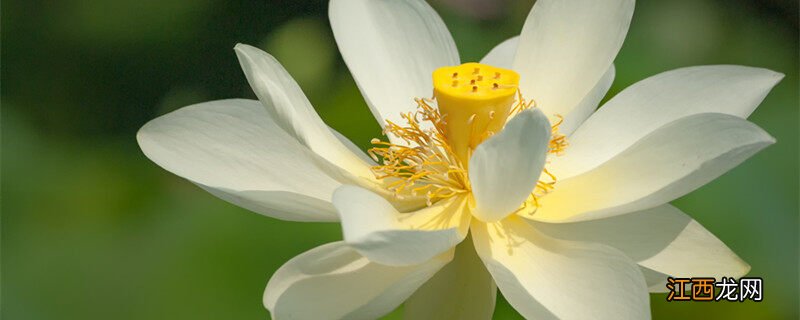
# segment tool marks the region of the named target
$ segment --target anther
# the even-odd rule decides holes
[[[457,78],[458,77],[458,73],[456,72],[452,74],[452,78]]]
[[[477,86],[473,86],[472,88],[472,92],[475,93],[478,91],[478,87]]]
[[[471,125],[473,123],[476,116],[476,114],[473,114],[468,118],[467,123],[469,125]]]
[[[500,86],[496,83],[493,83],[493,89],[498,89],[499,87]]]
[[[483,80],[483,76],[482,75],[478,75],[477,80],[478,81],[482,81]]]
[[[475,85],[476,81],[475,79],[472,79],[470,82],[471,85]]]
[[[494,79],[499,79],[501,75],[501,73],[497,72],[495,72]]]
[[[473,74],[478,74],[480,72],[480,68],[474,68]]]
[[[458,85],[458,80],[454,80],[452,83],[453,88],[454,87],[457,87]]]

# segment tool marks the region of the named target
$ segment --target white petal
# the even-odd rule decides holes
[[[519,207],[529,196],[537,182],[544,165],[549,143],[551,128],[546,116],[539,109],[535,108],[524,111],[513,118],[502,131],[483,142],[475,149],[470,159],[468,170],[473,193],[476,204],[475,216],[484,221],[496,221],[510,214]]]
[[[615,77],[615,69],[613,63],[592,89],[574,109],[566,115],[562,115],[563,121],[559,127],[559,132],[568,136],[578,128],[597,108],[601,100],[604,98],[611,86]],[[512,68],[512,65],[519,41],[519,35],[506,40],[493,48],[481,61],[482,63],[508,69]]]
[[[278,61],[268,54],[257,48],[242,44],[237,44],[235,50],[247,79],[257,96],[276,121],[284,130],[310,149],[328,161],[356,175],[370,179],[374,176],[370,172],[368,162],[365,162],[340,142],[318,115],[298,85]]]
[[[258,101],[235,99],[208,102],[189,106],[152,120],[142,127],[137,135],[138,143],[146,156],[163,168],[191,181],[221,198],[262,214],[281,219],[297,221],[337,221],[337,216],[330,202],[332,193],[341,184],[316,164],[324,161],[280,128]]]
[[[636,83],[615,96],[585,122],[580,127],[569,139],[570,146],[562,157],[555,157],[548,169],[562,180],[580,174],[600,165],[635,143],[643,137],[658,128],[677,119],[695,114],[712,112],[729,114],[744,118],[750,115],[761,102],[775,84],[781,80],[784,75],[765,69],[737,66],[701,66],[678,69],[657,75]]]
[[[417,110],[414,98],[432,96],[432,72],[439,67],[459,64],[459,57],[454,41],[440,17],[424,0],[373,1],[369,0],[332,0],[329,4],[329,16],[334,35],[342,56],[378,122],[383,127],[388,119],[396,123],[403,123],[400,113]]]
[[[476,250],[495,280],[499,289],[513,307],[527,319],[642,319],[649,318],[649,299],[644,278],[636,264],[616,249],[599,244],[557,240],[543,235],[519,218],[512,217],[493,224],[475,223],[472,228]]]
[[[592,89],[576,107],[569,113],[563,116],[563,121],[558,128],[560,133],[569,136],[585,121],[589,118],[599,105],[601,101],[605,96],[613,83],[615,76],[615,68],[613,64],[612,65]]]
[[[372,262],[362,256],[342,242],[334,242],[310,250],[292,259],[282,266],[271,278],[264,293],[263,303],[270,312],[273,319],[319,319],[323,317],[327,319],[374,319],[389,313],[403,302],[420,286],[452,259],[452,252],[448,253],[416,266],[398,267],[387,266]]]
[[[655,208],[609,218],[582,222],[553,224],[549,223],[533,223],[537,229],[550,236],[558,239],[601,243],[618,249],[647,269],[658,273],[675,277],[714,277],[718,279],[724,276],[739,278],[749,272],[749,265],[743,261],[721,241],[697,222],[673,206],[667,204]],[[666,282],[666,276],[659,278],[661,284]]]
[[[480,62],[480,63],[507,69],[512,69],[513,62],[517,49],[519,41],[519,36],[515,36],[504,41],[495,46]]]
[[[374,193],[356,186],[345,185],[334,191],[333,202],[340,215],[345,242],[371,261],[387,265],[398,266],[419,264],[455,247],[466,236],[471,216],[465,213],[464,198],[454,198],[440,201],[430,207],[414,212],[401,214],[385,199]]]
[[[611,86],[615,77],[615,69],[613,63],[591,90],[571,112],[562,116],[563,120],[559,127],[559,132],[567,136],[573,133],[597,108],[601,100],[604,98]],[[482,63],[503,68],[511,69],[514,57],[516,53],[519,40],[519,36],[507,39],[496,46],[480,61]]]
[[[634,0],[611,0],[607,1],[585,0],[564,1],[560,0],[539,0],[535,4],[522,29],[520,41],[513,65],[515,70],[521,74],[520,91],[526,97],[535,100],[540,108],[549,116],[556,114],[566,116],[578,105],[609,69],[622,44],[628,29],[634,8]]]
[[[406,301],[404,309],[404,318],[409,320],[424,319],[453,319],[470,320],[491,319],[493,314],[496,300],[496,285],[476,253],[471,240],[468,239],[457,246],[454,259],[421,287]]]
[[[640,264],[640,269],[644,276],[650,293],[666,293],[670,291],[666,286],[669,275],[658,272],[642,266]]]
[[[359,157],[362,161],[370,166],[370,167],[376,165],[373,159],[372,159],[359,147],[345,136],[339,132],[332,128],[329,128],[333,135],[347,148],[354,154]]]
[[[699,114],[674,121],[658,129],[604,164],[584,174],[558,182],[554,191],[539,200],[540,206],[533,215],[520,214],[538,221],[576,221],[596,219],[651,208],[671,201],[715,179],[775,141],[772,137],[752,123],[734,116],[723,114]]]

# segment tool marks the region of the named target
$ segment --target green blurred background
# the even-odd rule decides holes
[[[337,224],[302,224],[266,218],[223,202],[156,166],[142,155],[133,137],[140,126],[152,118],[188,104],[217,99],[254,96],[240,70],[232,48],[238,42],[260,46],[278,58],[302,86],[325,121],[364,147],[379,132],[337,51],[327,20],[327,1],[112,0],[2,1],[2,288],[2,319],[262,319],[270,317],[260,302],[267,279],[283,262],[312,247],[342,238]],[[798,2],[790,0],[648,0],[639,2],[627,40],[616,62],[617,76],[610,95],[643,78],[678,67],[709,64],[737,64],[764,67],[787,74],[750,119],[776,137],[779,142],[717,180],[675,202],[752,265],[751,275],[764,277],[764,302],[665,303],[665,295],[651,295],[654,318],[749,318],[786,319],[798,317],[798,17]],[[496,43],[518,33],[533,1],[433,0],[454,35],[464,61],[476,61]],[[499,301],[495,318],[520,318],[506,302]]]

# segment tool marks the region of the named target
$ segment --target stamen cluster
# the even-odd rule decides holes
[[[371,168],[377,179],[384,180],[386,188],[394,193],[398,198],[425,197],[428,206],[440,200],[463,194],[468,194],[471,190],[466,166],[459,160],[446,138],[446,121],[437,109],[431,105],[433,99],[416,98],[417,111],[400,114],[406,123],[402,125],[388,120],[383,134],[396,136],[401,142],[395,143],[372,139],[373,148],[368,150],[368,154],[379,164]],[[538,200],[554,189],[556,178],[545,168],[541,177],[531,195],[519,210],[539,206]],[[549,147],[549,153],[556,155],[562,154],[567,145],[566,137],[558,132],[558,127],[564,120],[558,115],[559,120],[552,126],[552,135]],[[535,106],[534,100],[527,101],[519,93],[517,101],[511,110],[509,117]]]
[[[402,140],[403,144],[391,143],[373,139],[372,144],[377,146],[368,150],[369,155],[380,164],[372,168],[377,178],[385,180],[387,189],[394,192],[398,197],[419,196],[425,196],[429,205],[436,201],[469,192],[469,182],[466,169],[457,158],[446,141],[444,120],[437,110],[429,104],[430,100],[417,98],[418,111],[401,114],[407,124],[402,126],[390,121],[385,126],[384,133],[393,135]],[[431,128],[423,129],[421,125],[423,121],[431,124]]]

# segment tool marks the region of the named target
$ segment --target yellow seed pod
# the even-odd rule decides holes
[[[434,95],[438,105],[439,111],[442,115],[446,124],[446,137],[454,152],[463,164],[467,167],[472,150],[485,139],[502,129],[511,110],[518,89],[519,75],[514,71],[477,63],[466,63],[459,66],[442,67],[435,70],[433,74]]]

